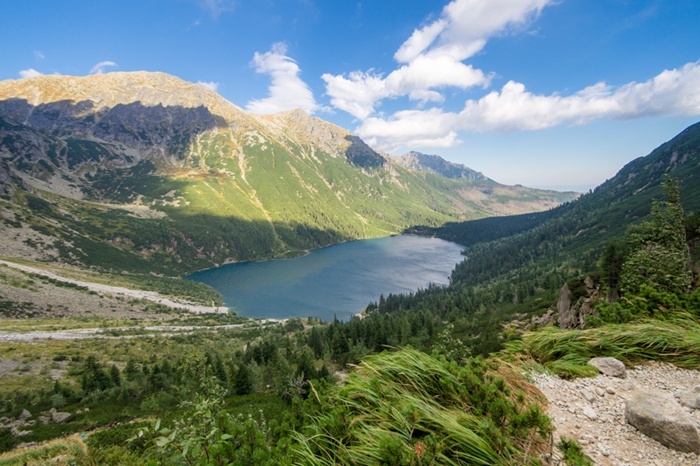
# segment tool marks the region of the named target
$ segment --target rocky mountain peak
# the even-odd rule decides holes
[[[413,170],[440,175],[449,178],[457,179],[478,180],[486,180],[489,179],[481,173],[471,169],[462,164],[453,163],[448,161],[437,155],[424,154],[416,151],[411,151],[401,156],[393,157],[396,162],[405,167]]]
[[[206,107],[211,113],[229,120],[234,120],[243,116],[245,112],[216,93],[198,84],[192,83],[162,72],[115,72],[97,75],[79,76],[47,75],[16,80],[0,81],[0,101],[9,100],[23,100],[32,106],[62,102],[76,104],[90,101],[91,112],[99,112],[120,105],[128,105],[137,103],[145,107],[172,107],[189,108]]]

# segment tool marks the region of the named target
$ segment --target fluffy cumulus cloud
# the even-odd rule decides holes
[[[19,73],[19,74],[21,78],[30,78],[34,77],[41,76],[44,74],[32,68],[28,68],[30,69],[22,70]]]
[[[547,96],[531,94],[522,83],[509,82],[498,92],[494,91],[480,99],[468,101],[459,116],[460,129],[476,131],[512,131],[541,129],[563,124],[580,124],[604,117],[623,119],[656,116],[694,115],[700,113],[700,62],[694,62],[677,69],[667,70],[644,82],[634,82],[615,88],[599,83],[568,96],[554,95]]]
[[[383,99],[405,97],[421,103],[444,101],[441,91],[446,88],[457,88],[463,90],[476,86],[488,87],[492,76],[463,62],[482,49],[489,38],[510,28],[522,26],[539,13],[551,0],[454,0],[443,9],[440,18],[414,31],[393,56],[400,66],[386,76],[374,73],[357,71],[344,75],[323,74],[322,78],[326,83],[326,90],[333,106],[349,113],[360,120],[364,120],[374,113]]]
[[[677,69],[667,70],[644,82],[634,82],[614,88],[599,82],[574,93],[541,95],[530,92],[523,83],[509,81],[499,90],[485,90],[491,85],[493,75],[473,67],[465,62],[485,47],[491,37],[523,31],[549,5],[557,0],[454,0],[444,7],[439,17],[415,30],[394,54],[397,68],[385,75],[372,71],[356,71],[341,75],[324,74],[322,78],[326,83],[326,92],[334,107],[349,113],[360,121],[355,133],[379,149],[387,151],[425,147],[449,147],[460,143],[458,136],[461,132],[507,132],[542,129],[560,125],[583,124],[599,118],[627,119],[647,116],[700,115],[700,62],[689,63]],[[449,112],[441,108],[445,90],[473,90],[479,87],[485,89],[483,97],[466,101],[461,111]],[[406,98],[413,102],[409,108],[389,115],[378,114],[383,99]]]
[[[212,91],[217,92],[219,86],[218,82],[209,81],[209,82],[198,81],[197,84],[207,89]]]
[[[507,132],[542,129],[564,124],[581,124],[600,118],[628,119],[649,116],[700,115],[700,61],[687,64],[681,68],[664,71],[647,81],[631,83],[615,88],[599,82],[571,95],[539,95],[528,92],[524,84],[512,81],[505,84],[500,91],[493,91],[479,99],[466,101],[463,109],[458,113],[445,111],[435,108],[427,110],[403,111],[386,118],[373,117],[366,120],[357,128],[357,133],[363,138],[374,143],[378,149],[390,151],[400,148],[427,147],[445,147],[460,143],[456,136],[460,131],[483,132]]]
[[[116,67],[118,66],[115,62],[111,61],[102,61],[93,66],[90,71],[89,74],[104,74],[107,67],[108,68],[112,67]]]
[[[277,43],[272,46],[271,50],[265,53],[255,53],[252,63],[258,73],[270,75],[271,83],[268,90],[268,97],[261,99],[253,99],[246,105],[246,109],[254,113],[272,113],[299,108],[309,113],[317,111],[319,107],[310,88],[300,77],[300,68],[296,62],[287,55],[287,46],[282,43]]]
[[[362,122],[356,131],[367,143],[376,148],[386,151],[392,151],[402,148],[441,147],[452,147],[460,142],[457,137],[456,127],[459,116],[454,113],[444,112],[436,108],[426,110],[409,110],[397,112],[388,118],[371,117]]]

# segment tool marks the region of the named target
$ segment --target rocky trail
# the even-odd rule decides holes
[[[585,452],[596,464],[605,466],[700,466],[700,458],[696,453],[676,451],[665,446],[644,434],[627,422],[625,410],[628,401],[642,393],[656,393],[658,404],[663,400],[670,398],[672,403],[682,398],[686,399],[700,383],[700,371],[681,369],[667,363],[651,362],[627,370],[625,378],[600,375],[595,377],[566,380],[547,374],[533,374],[534,382],[547,398],[549,403],[548,412],[556,429],[554,435],[555,443],[562,436],[579,441]],[[678,404],[696,428],[700,426],[700,410]]]
[[[200,330],[223,330],[247,327],[264,324],[263,323],[218,325],[208,326],[179,326],[165,325],[138,327],[107,327],[85,328],[58,330],[18,332],[0,331],[0,342],[7,341],[22,341],[31,342],[35,340],[49,339],[60,340],[73,340],[95,338],[124,338],[166,336],[190,333]]]
[[[121,287],[103,284],[65,277],[46,270],[34,267],[18,264],[0,259],[0,264],[25,272],[41,275],[49,278],[84,287],[93,292],[105,295],[118,296],[131,299],[140,300],[144,299],[176,310],[180,310],[198,314],[205,313],[226,313],[230,310],[225,307],[206,306],[181,300],[172,299],[155,292]]]

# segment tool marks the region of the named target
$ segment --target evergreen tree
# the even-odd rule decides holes
[[[112,383],[108,375],[97,361],[94,355],[90,355],[86,359],[81,380],[81,385],[84,393],[90,393],[94,391],[106,390],[112,386]]]
[[[622,267],[620,282],[622,291],[628,293],[637,293],[644,284],[648,285],[657,290],[675,293],[684,293],[689,291],[692,281],[692,271],[690,265],[690,254],[686,239],[684,212],[680,202],[680,191],[678,182],[667,175],[662,184],[667,196],[667,201],[655,201],[652,206],[652,220],[630,228],[628,232],[629,243],[632,251]]]
[[[252,393],[252,382],[250,372],[246,364],[240,364],[237,369],[233,375],[233,389],[236,395],[244,395]]]
[[[601,273],[600,278],[602,283],[612,292],[618,289],[625,257],[625,247],[623,242],[619,241],[614,241],[609,243],[604,252],[599,263]]]
[[[120,372],[118,368],[114,363],[110,368],[110,370],[109,377],[113,386],[121,386],[121,376]]]

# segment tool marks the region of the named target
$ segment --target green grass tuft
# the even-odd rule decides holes
[[[642,360],[656,360],[671,363],[683,368],[700,368],[700,326],[697,321],[689,317],[675,316],[666,321],[648,320],[626,324],[612,324],[601,327],[582,330],[563,330],[553,327],[544,328],[536,332],[525,334],[521,342],[510,346],[511,350],[516,349],[525,353],[560,376],[573,377],[595,375],[597,371],[586,363],[592,358],[607,356],[616,358],[628,364]]]

